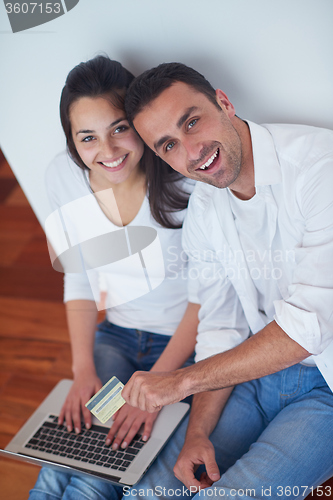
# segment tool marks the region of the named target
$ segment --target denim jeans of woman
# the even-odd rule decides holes
[[[135,370],[149,370],[158,359],[171,337],[133,329],[124,328],[111,324],[106,320],[100,324],[96,333],[94,352],[95,364],[98,375],[104,385],[112,376],[116,376],[125,384]],[[34,488],[30,492],[29,500],[77,500],[81,499],[98,500],[117,500],[122,497],[122,488],[92,477],[80,476],[64,473],[48,468],[42,468]],[[186,364],[192,363],[194,358],[190,358]]]

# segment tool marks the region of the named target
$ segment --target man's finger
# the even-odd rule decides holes
[[[210,479],[214,482],[220,479],[220,473],[219,469],[214,456],[214,458],[211,458],[205,462],[207,474]]]
[[[173,471],[176,478],[179,479],[189,490],[192,486],[192,491],[195,487],[200,488],[200,482],[195,478],[194,473],[194,466],[192,461],[182,459],[177,461],[174,467]]]

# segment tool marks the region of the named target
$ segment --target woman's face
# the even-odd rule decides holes
[[[142,156],[144,148],[142,141],[128,123],[124,111],[114,107],[107,97],[82,97],[71,105],[69,113],[73,140],[78,153],[82,160],[94,176],[98,176],[99,182],[107,184],[121,184],[139,171],[139,162]]]

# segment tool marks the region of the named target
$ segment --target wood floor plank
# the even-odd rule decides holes
[[[27,373],[31,373],[44,374],[51,370],[60,355],[64,350],[64,345],[61,343],[57,343],[46,340],[44,341],[25,339],[0,338],[0,370],[11,372],[24,371]]]
[[[1,458],[0,460],[1,494],[3,499],[10,500],[25,500],[28,498],[29,490],[35,485],[40,468],[37,466],[8,459]]]
[[[0,203],[4,202],[9,196],[17,185],[17,183],[15,179],[11,179],[3,178],[2,180],[1,178],[0,189]]]
[[[49,373],[46,377],[39,374],[16,373],[11,380],[11,384],[7,384],[2,393],[1,398],[5,403],[7,405],[15,402],[23,405],[31,406],[31,408],[36,408],[44,400],[47,395],[54,387],[60,378]],[[15,416],[20,417],[20,412]]]
[[[10,194],[6,199],[5,201],[5,205],[10,206],[30,206],[28,201],[22,189],[19,185],[16,185],[12,192]]]
[[[22,249],[18,255],[15,261],[15,268],[21,268],[25,266],[37,266],[40,268],[52,269],[55,274],[54,279],[58,282],[61,276],[61,280],[64,274],[53,270],[47,246],[46,238],[44,234],[39,234],[29,238],[26,245]]]
[[[14,234],[0,233],[0,264],[4,267],[8,267],[14,264],[15,262],[26,248],[28,243],[32,238],[30,234],[23,233],[19,234],[18,233]]]
[[[52,341],[65,342],[69,342],[68,332],[66,323],[65,308],[62,302],[59,303],[47,301],[18,298],[0,297],[0,315],[1,319],[0,328],[0,337],[35,339],[47,339]]]
[[[3,204],[0,204],[0,233],[14,234],[18,234],[23,233],[28,234],[32,236],[39,234],[44,234],[43,230],[40,225],[36,217],[32,211],[30,207],[7,206]]]
[[[62,302],[63,298],[63,277],[61,273],[57,273],[51,268],[41,268],[37,266],[17,267],[19,266],[5,267],[0,267],[0,296],[7,297],[23,298],[28,297],[32,299],[51,301]]]
[[[6,160],[1,150],[0,151],[0,179],[13,178],[15,178],[15,176],[12,170]]]
[[[62,350],[57,359],[52,367],[52,373],[55,377],[71,379],[73,378],[72,369],[71,370],[72,362],[70,345],[68,343]]]

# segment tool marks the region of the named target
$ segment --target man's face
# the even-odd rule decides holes
[[[239,135],[232,122],[235,118],[234,108],[222,91],[216,90],[218,106],[214,105],[206,96],[185,83],[177,82],[164,91],[135,117],[134,125],[139,134],[149,147],[154,151],[175,170],[187,177],[208,183],[220,188],[231,186],[238,176],[241,168],[242,154],[242,144]]]

